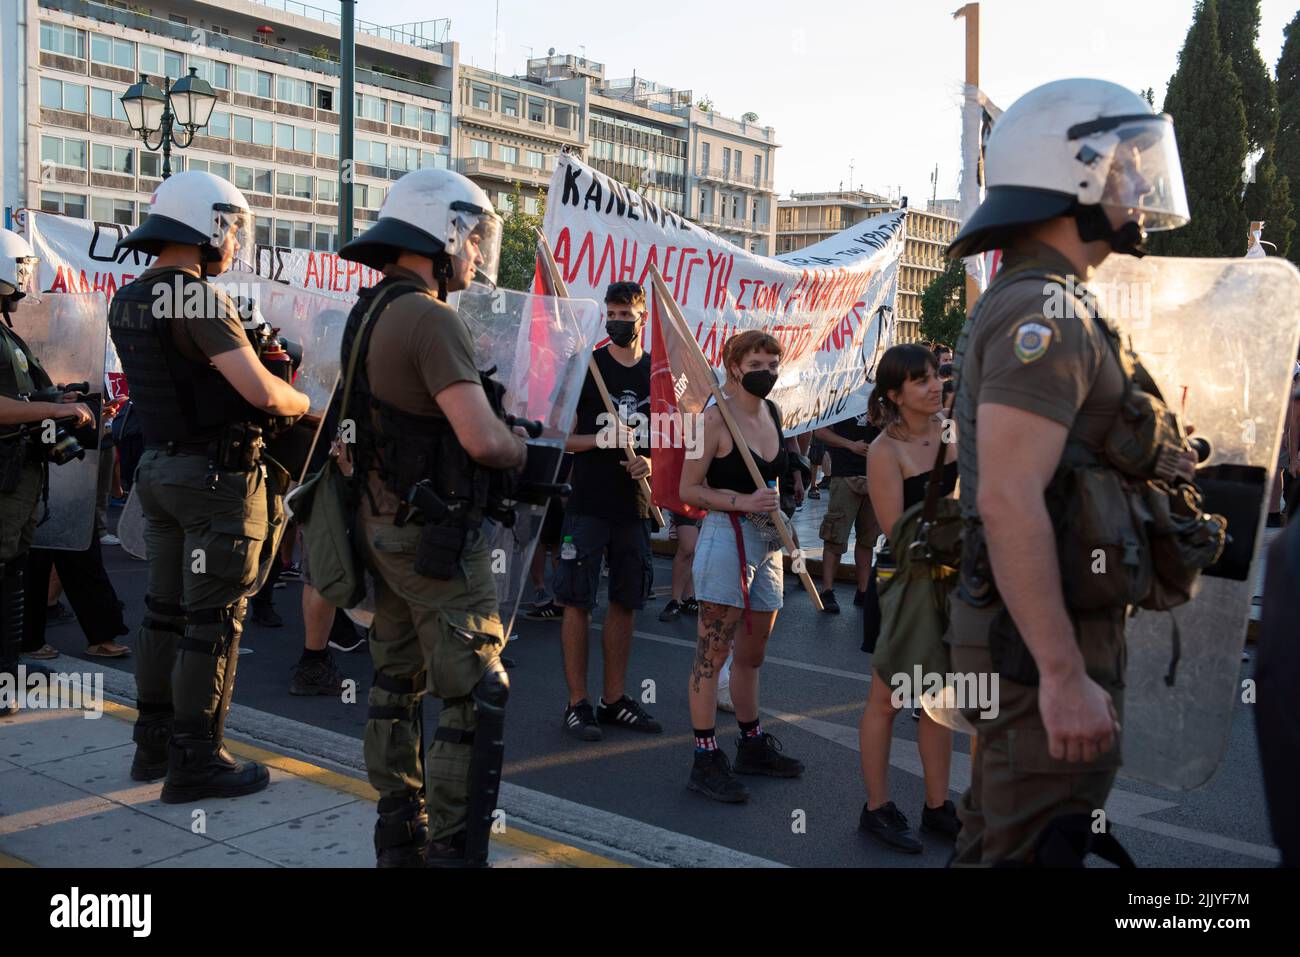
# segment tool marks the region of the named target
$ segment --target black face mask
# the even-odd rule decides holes
[[[742,377],[741,382],[743,388],[748,392],[760,398],[765,398],[772,390],[777,380],[777,374],[766,370],[746,372]]]
[[[606,326],[606,331],[610,339],[617,347],[627,347],[635,340],[638,322],[625,320],[608,320]]]

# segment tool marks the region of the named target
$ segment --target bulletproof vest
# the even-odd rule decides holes
[[[199,442],[217,439],[225,427],[238,423],[258,423],[264,414],[248,403],[210,362],[190,360],[176,347],[170,318],[155,316],[155,304],[163,299],[172,307],[161,311],[179,316],[186,302],[199,291],[205,304],[211,294],[216,295],[207,282],[181,270],[166,270],[123,286],[112,299],[109,311],[109,328],[129,385],[132,399],[146,443]],[[156,291],[159,284],[165,284],[166,292]],[[206,288],[191,290],[196,283]],[[178,276],[181,295],[176,294]]]
[[[365,475],[375,470],[387,489],[403,499],[415,483],[428,479],[440,499],[456,511],[456,522],[470,529],[482,524],[492,472],[475,462],[464,449],[446,417],[417,415],[380,400],[373,394],[366,366],[373,331],[391,304],[402,296],[428,291],[425,286],[394,276],[362,291],[347,320],[341,350],[341,365],[346,369],[354,347],[360,349],[353,380],[353,393],[348,399],[349,408],[370,410],[356,419],[356,474],[367,489]],[[356,338],[363,318],[373,307],[373,314],[357,343]],[[489,401],[494,399],[494,391],[488,388]]]
[[[10,398],[49,387],[52,383],[42,366],[25,342],[12,330],[0,323],[0,395]]]

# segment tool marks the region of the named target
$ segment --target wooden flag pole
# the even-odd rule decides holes
[[[719,411],[757,489],[764,489],[766,485],[748,447],[695,336],[690,331],[656,266],[652,263],[649,269],[662,310],[676,330],[679,337],[693,347],[695,357],[709,375],[700,377],[708,382]],[[821,598],[808,573],[801,551],[795,544],[786,523],[784,514],[778,508],[768,513],[779,533],[784,546],[791,555],[792,564],[812,602],[819,611],[823,610]]]
[[[538,243],[554,294],[560,298],[569,298],[568,290],[555,261],[548,242],[541,230],[534,228],[538,238]],[[606,385],[593,354],[589,361],[589,369],[607,412],[615,424],[619,421]],[[638,482],[641,494],[645,495],[652,517],[661,528],[667,527],[662,514],[653,501],[651,488],[647,479],[643,476]],[[622,447],[629,462],[635,461],[638,456],[632,446],[632,437],[630,431],[626,430],[626,440]]]

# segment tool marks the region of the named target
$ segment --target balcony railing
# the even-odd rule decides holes
[[[548,169],[483,157],[469,157],[458,160],[457,164],[462,174],[488,176],[513,181],[523,181],[532,184],[549,182],[551,174]]]
[[[41,7],[117,25],[192,44],[200,43],[204,46],[334,77],[340,76],[340,66],[337,62],[211,31],[203,30],[89,0],[38,0]],[[407,94],[451,103],[451,89],[360,68],[356,68],[356,78],[359,82]]]
[[[391,26],[378,25],[365,20],[353,19],[357,31],[395,42],[404,43],[439,52],[449,36],[450,20],[445,18]],[[340,13],[293,0],[254,0],[260,5],[337,26],[342,26]]]
[[[773,182],[771,178],[762,178],[735,172],[734,170],[710,166],[706,167],[701,165],[696,167],[695,174],[698,178],[719,182],[740,185],[757,190],[771,192],[773,188]]]
[[[511,115],[495,110],[474,106],[468,106],[463,109],[462,118],[481,120],[492,125],[514,129],[531,134],[548,135],[578,143],[583,142],[572,129],[543,121],[529,119],[521,115]]]

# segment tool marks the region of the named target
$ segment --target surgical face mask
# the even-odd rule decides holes
[[[765,398],[773,389],[777,380],[777,374],[767,370],[759,370],[746,373],[742,376],[741,385],[746,391],[760,398]]]
[[[606,324],[606,332],[613,343],[620,347],[628,347],[636,339],[638,323],[634,321],[624,320],[608,320]]]
[[[1259,242],[1262,236],[1262,230],[1252,230],[1251,233],[1252,239],[1257,243]]]

